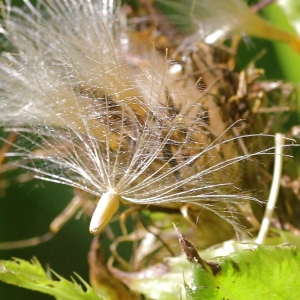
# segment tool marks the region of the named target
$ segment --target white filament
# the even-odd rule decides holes
[[[255,243],[259,244],[263,244],[267,235],[271,221],[273,215],[277,200],[280,187],[280,181],[282,173],[283,153],[283,147],[285,140],[285,135],[278,133],[275,136],[275,157],[273,177],[270,193],[265,212],[259,233]]]

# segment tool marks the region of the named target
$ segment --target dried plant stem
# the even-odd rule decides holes
[[[280,180],[282,172],[283,154],[283,148],[285,136],[283,134],[277,133],[275,136],[275,157],[273,177],[272,184],[267,205],[265,212],[260,230],[257,238],[255,243],[263,244],[267,235],[277,200],[278,195],[280,186]]]
[[[42,243],[49,241],[54,235],[55,234],[51,232],[47,232],[47,233],[41,236],[37,237],[30,238],[25,240],[14,241],[10,242],[6,242],[0,243],[0,250],[7,250],[23,248],[29,247],[36,246]]]
[[[17,241],[7,242],[0,243],[0,250],[15,249],[30,247],[32,247],[48,241],[60,230],[67,221],[75,215],[78,210],[84,206],[85,201],[79,193],[75,193],[75,195],[71,202],[67,206],[51,223],[49,227],[49,231],[41,236],[31,238]]]

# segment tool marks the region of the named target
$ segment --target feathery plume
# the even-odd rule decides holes
[[[10,52],[3,52],[0,64],[0,123],[13,131],[17,131],[22,138],[8,155],[14,158],[14,163],[24,166],[22,160],[31,161],[24,167],[33,171],[38,178],[72,186],[100,198],[91,221],[90,232],[96,234],[102,230],[122,203],[130,205],[180,207],[187,204],[194,209],[206,209],[227,220],[235,229],[238,234],[244,232],[238,221],[236,205],[245,200],[259,201],[242,192],[233,179],[233,174],[239,172],[239,162],[255,156],[272,152],[272,147],[250,154],[240,155],[236,149],[238,140],[255,138],[255,135],[237,136],[232,135],[229,128],[218,134],[209,130],[209,120],[205,115],[201,101],[203,95],[189,78],[183,83],[173,71],[172,64],[151,49],[151,43],[142,46],[135,44],[119,2],[111,0],[94,1],[72,0],[39,0],[36,8],[27,0],[25,10],[7,4],[4,8],[5,14],[0,31],[9,42]],[[231,157],[227,154],[231,151],[237,154]]]

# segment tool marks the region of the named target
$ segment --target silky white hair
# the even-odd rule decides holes
[[[203,115],[203,109],[199,102],[202,96],[194,84],[188,80],[184,87],[169,70],[171,66],[166,59],[147,47],[142,50],[134,45],[119,2],[112,0],[48,0],[39,0],[36,7],[25,0],[26,10],[6,4],[1,30],[11,51],[2,52],[0,67],[0,123],[8,129],[19,133],[20,138],[8,156],[13,157],[15,163],[33,171],[38,178],[68,185],[83,190],[100,198],[90,229],[92,233],[97,233],[105,226],[120,204],[179,206],[189,204],[212,211],[232,224],[238,234],[244,231],[239,224],[235,205],[246,200],[259,201],[240,190],[231,180],[234,171],[239,172],[238,168],[232,167],[242,161],[261,154],[272,153],[272,147],[251,154],[241,155],[220,159],[218,154],[236,148],[236,140],[256,138],[255,134],[235,137],[230,134],[230,127],[217,137],[208,130],[208,122]]]

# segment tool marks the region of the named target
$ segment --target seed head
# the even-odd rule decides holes
[[[118,1],[40,0],[35,8],[26,0],[26,11],[7,4],[1,31],[9,43],[11,52],[3,52],[0,65],[0,116],[1,124],[19,133],[22,138],[8,155],[14,157],[17,164],[24,165],[23,161],[31,161],[24,167],[33,171],[38,178],[68,185],[83,190],[100,198],[91,221],[90,231],[96,234],[106,225],[121,203],[130,205],[180,207],[187,204],[196,209],[206,209],[212,211],[232,224],[238,234],[244,230],[239,225],[236,204],[248,200],[259,201],[240,191],[232,175],[239,172],[239,162],[269,152],[273,149],[264,149],[255,153],[243,155],[238,154],[236,142],[240,139],[250,139],[254,136],[233,136],[229,127],[219,136],[210,131],[202,103],[203,94],[189,78],[183,83],[171,71],[172,64],[146,45],[140,48],[135,44],[130,31],[123,23],[125,18]],[[230,151],[237,155],[228,156]]]

